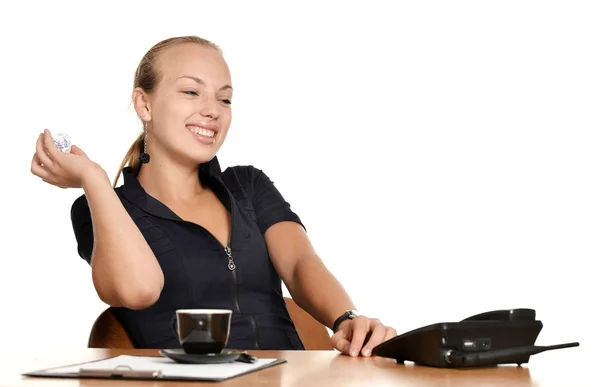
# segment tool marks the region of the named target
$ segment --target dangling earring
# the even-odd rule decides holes
[[[149,163],[150,159],[150,155],[147,152],[147,122],[144,122],[144,146],[143,153],[141,153],[139,157],[139,161],[142,163]]]

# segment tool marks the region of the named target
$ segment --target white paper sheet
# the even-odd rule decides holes
[[[161,371],[163,377],[182,377],[204,379],[216,379],[221,380],[237,376],[261,368],[279,360],[277,359],[259,359],[254,363],[235,362],[219,364],[184,364],[176,363],[172,360],[165,357],[139,356],[121,355],[113,358],[87,363],[50,369],[44,372],[50,374],[79,373],[80,369],[95,370],[114,369],[118,367],[129,367],[133,370],[140,371]]]

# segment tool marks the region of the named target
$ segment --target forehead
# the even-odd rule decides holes
[[[231,84],[231,78],[229,69],[222,55],[215,49],[210,47],[206,47],[193,43],[187,43],[174,46],[164,50],[158,58],[156,63],[157,69],[161,75],[161,83],[172,83],[176,81],[178,77],[184,76],[193,76],[201,79],[210,86],[219,87],[226,84]]]

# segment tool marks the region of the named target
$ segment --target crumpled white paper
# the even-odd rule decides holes
[[[65,153],[70,153],[71,149],[71,142],[69,137],[67,133],[59,133],[52,136],[54,144],[58,150],[59,150]]]

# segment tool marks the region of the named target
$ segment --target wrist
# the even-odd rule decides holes
[[[110,184],[110,182],[107,173],[99,165],[94,163],[86,170],[82,179],[82,188],[87,192],[88,190],[96,188],[107,183]]]
[[[335,334],[340,328],[341,327],[350,320],[354,319],[354,318],[358,317],[358,312],[354,310],[346,310],[344,313],[335,320],[332,329]]]

